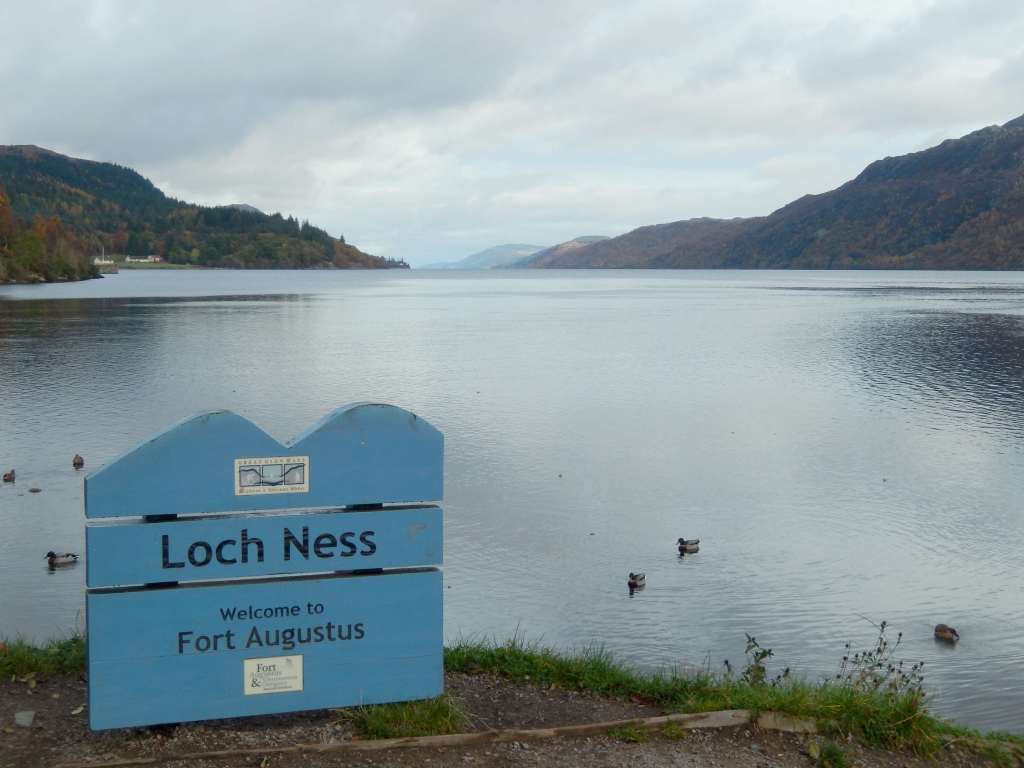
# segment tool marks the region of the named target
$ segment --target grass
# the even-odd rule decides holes
[[[650,735],[641,728],[634,726],[624,726],[611,729],[606,733],[610,738],[627,743],[642,743],[648,741]]]
[[[664,738],[672,740],[683,740],[687,739],[689,735],[689,731],[680,725],[672,723],[670,723],[661,730],[661,734]]]
[[[378,739],[436,735],[458,733],[468,727],[468,718],[458,701],[446,693],[437,698],[426,700],[377,705],[339,710],[339,714],[353,724],[357,732],[365,738]]]
[[[989,759],[995,764],[1001,766],[1008,766],[1024,765],[1024,737],[1003,732],[993,732],[985,733],[969,728],[946,722],[940,722],[940,730],[947,742],[960,743]]]
[[[839,745],[832,741],[828,741],[821,745],[817,763],[820,768],[847,768],[848,764],[846,760],[845,754]]]
[[[77,673],[83,671],[86,665],[86,644],[83,636],[76,634],[64,639],[52,641],[41,647],[35,646],[22,640],[0,640],[0,677],[21,677],[31,675],[42,676]]]
[[[922,754],[932,753],[953,739],[966,744],[999,742],[999,748],[1024,749],[1024,739],[1000,734],[982,735],[939,719],[928,713],[922,695],[910,693],[863,692],[841,683],[811,683],[790,677],[775,684],[751,682],[738,678],[705,673],[685,676],[673,674],[641,675],[616,664],[610,654],[601,649],[588,649],[568,656],[515,639],[503,643],[461,642],[445,650],[445,666],[448,671],[473,674],[488,673],[516,681],[594,693],[611,698],[642,701],[668,712],[696,712],[745,708],[754,712],[776,711],[815,719],[826,733],[855,736],[870,745],[884,748],[909,749]]]

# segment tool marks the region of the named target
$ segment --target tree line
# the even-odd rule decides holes
[[[88,257],[79,239],[65,228],[59,218],[36,216],[29,222],[20,221],[14,214],[9,198],[3,188],[0,188],[0,282],[48,282],[85,279],[98,276],[97,270]]]

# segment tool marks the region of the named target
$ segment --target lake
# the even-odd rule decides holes
[[[92,470],[174,421],[202,410],[232,408],[284,441],[342,403],[365,400],[394,403],[427,418],[446,435],[446,636],[508,638],[515,634],[565,650],[600,644],[639,669],[742,662],[745,631],[775,651],[775,661],[813,679],[836,672],[846,642],[867,649],[883,619],[904,636],[900,656],[922,661],[935,710],[972,726],[1024,732],[1024,597],[1019,566],[1024,538],[1024,273],[550,271],[408,272],[128,271],[80,284],[0,287],[0,466],[17,469],[17,483],[0,487],[0,635],[45,639],[84,627],[83,566],[49,573],[44,552],[83,549],[82,475],[70,467],[76,451]],[[940,621],[957,627],[963,639],[955,649],[935,644],[931,627]],[[630,598],[625,581],[630,570],[645,570],[648,587]],[[677,558],[675,539],[701,537],[700,554]]]

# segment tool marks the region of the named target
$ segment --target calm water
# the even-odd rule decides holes
[[[1024,275],[963,273],[567,272],[524,273],[130,272],[78,285],[0,288],[0,466],[17,468],[17,485],[0,487],[0,634],[46,638],[83,625],[83,567],[49,574],[42,553],[83,547],[82,477],[69,467],[77,451],[95,468],[160,428],[200,410],[229,406],[285,440],[338,404],[363,399],[392,402],[421,414],[446,433],[446,630],[448,637],[521,635],[566,649],[597,643],[643,669],[741,659],[745,630],[773,649],[779,661],[814,678],[834,671],[847,641],[867,648],[875,630],[861,615],[903,631],[906,659],[923,660],[937,709],[972,725],[1024,732],[1024,602],[1020,569],[1024,528]],[[936,645],[930,631],[938,620],[957,626],[964,638],[955,650]],[[673,547],[677,536],[702,538],[702,553],[679,561]],[[626,573],[645,569],[649,587],[630,599]]]

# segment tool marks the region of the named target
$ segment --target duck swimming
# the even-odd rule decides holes
[[[688,540],[680,537],[677,541],[679,554],[682,555],[699,552],[699,547],[700,539],[696,539]]]
[[[934,627],[934,635],[935,639],[949,643],[954,643],[958,642],[960,638],[957,630],[947,625],[939,623]]]
[[[634,573],[630,572],[627,584],[630,589],[637,589],[645,586],[645,573]]]
[[[78,555],[73,553],[68,553],[58,554],[50,550],[45,556],[48,562],[49,568],[71,565],[78,561]]]
[[[15,470],[11,468],[11,470],[3,474],[2,479],[3,483],[13,483],[15,480]]]
[[[84,467],[84,458],[80,455],[76,453],[73,458],[72,465],[74,469],[79,470]]]

